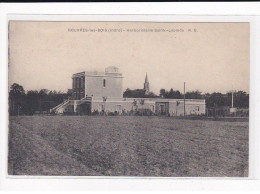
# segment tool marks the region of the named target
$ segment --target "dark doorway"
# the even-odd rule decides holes
[[[80,115],[90,115],[91,113],[91,102],[86,102],[82,103],[79,107],[79,111]]]
[[[168,115],[169,111],[169,103],[167,102],[157,102],[156,105],[156,113],[159,115]]]

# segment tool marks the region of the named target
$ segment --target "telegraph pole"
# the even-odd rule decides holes
[[[185,116],[185,81],[184,83],[184,118]]]
[[[233,107],[233,85],[232,87],[232,109]]]
[[[231,103],[230,113],[234,114],[235,116],[236,114],[236,108],[234,108],[234,95],[233,84],[232,87],[232,103],[231,101],[232,105]]]

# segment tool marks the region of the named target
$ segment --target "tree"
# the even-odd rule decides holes
[[[145,91],[142,89],[140,89],[130,90],[128,87],[124,93],[123,92],[123,97],[126,98],[144,98],[145,96]]]
[[[68,98],[72,98],[73,92],[73,90],[72,89],[68,89],[67,92],[67,94]]]
[[[165,89],[161,89],[160,92],[160,96],[164,98],[176,99],[180,99],[184,97],[183,96],[179,90],[174,91],[171,87],[170,91],[166,91]]]
[[[49,98],[48,99],[49,90],[45,89],[41,89],[38,94],[39,98],[39,108],[40,112],[45,111],[47,110]]]
[[[168,97],[172,99],[179,99],[183,98],[183,96],[179,90],[174,91],[172,88],[171,89],[168,94]]]
[[[166,90],[164,89],[160,89],[160,97],[166,97],[165,94],[166,94]]]
[[[25,92],[23,86],[20,85],[16,83],[15,83],[11,85],[9,93],[9,111],[11,115],[15,115],[19,114],[22,109],[23,109],[25,102]]]
[[[195,91],[188,92],[185,94],[185,98],[188,99],[201,99],[202,98],[202,94],[200,93],[203,93],[197,90]]]
[[[146,95],[144,96],[147,98],[156,98],[158,96],[153,93],[154,92],[150,92]]]
[[[239,92],[235,92],[234,95],[234,105],[235,107],[248,108],[249,106],[249,94],[245,93],[247,92],[241,91],[237,91]]]
[[[211,94],[207,93],[203,95],[201,96],[206,99],[206,104],[207,108],[220,107],[231,107],[232,101],[232,93],[231,91],[224,94],[217,92],[215,92]],[[249,94],[243,91],[233,92],[234,106],[234,107],[241,108],[249,108]]]
[[[174,96],[174,92],[172,88],[171,88],[168,94],[169,97],[173,97]]]
[[[217,92],[213,92],[215,93],[212,93],[208,99],[207,98],[206,103],[207,107],[219,107],[224,106],[226,105],[225,100],[222,93]]]
[[[10,97],[15,99],[16,98],[18,99],[19,98],[23,95],[25,94],[25,90],[24,90],[23,86],[20,85],[16,83],[15,83],[11,85],[9,95]]]
[[[136,89],[132,90],[128,88],[127,88],[125,92],[123,93],[123,97],[126,98],[153,98],[158,97],[152,92],[147,93],[149,94],[145,94],[145,90],[143,89]]]
[[[29,114],[29,115],[33,115],[35,112],[36,111],[39,109],[39,103],[38,96],[39,94],[37,90],[31,90],[27,92],[26,97],[26,108],[25,112]]]

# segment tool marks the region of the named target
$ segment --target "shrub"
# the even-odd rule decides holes
[[[99,115],[99,114],[98,110],[94,110],[91,114],[92,115]]]

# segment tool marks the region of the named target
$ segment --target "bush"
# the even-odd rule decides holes
[[[94,110],[91,114],[92,115],[99,115],[99,114],[98,110]]]
[[[62,114],[65,115],[73,115],[78,114],[73,112],[67,111],[66,111]]]
[[[110,116],[118,116],[119,114],[119,112],[115,111],[113,112],[108,112],[107,115]]]

